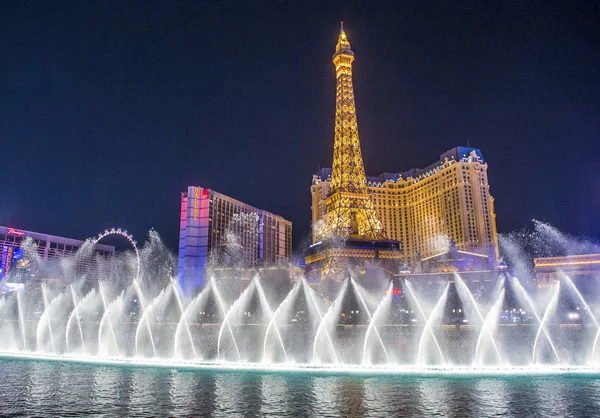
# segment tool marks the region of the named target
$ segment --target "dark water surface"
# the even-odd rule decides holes
[[[600,409],[600,376],[580,375],[482,377],[452,377],[313,375],[306,373],[275,374],[271,373],[212,371],[181,371],[163,368],[114,367],[38,361],[0,360],[0,416],[263,416],[412,416],[419,415],[464,417],[469,416],[598,416]]]

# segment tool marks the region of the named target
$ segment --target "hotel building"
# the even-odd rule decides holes
[[[494,206],[494,200],[490,193],[487,175],[487,165],[479,149],[464,147],[456,147],[442,154],[437,162],[423,169],[412,169],[406,172],[384,173],[376,177],[367,177],[367,186],[375,204],[375,208],[389,239],[401,241],[404,260],[410,264],[447,252],[451,241],[455,243],[457,250],[490,256],[497,260],[499,255]],[[317,228],[326,211],[326,205],[331,179],[331,169],[326,168],[313,175],[311,191],[312,205],[313,244],[317,239]]]
[[[24,285],[26,281],[30,279],[32,274],[39,280],[55,280],[55,266],[65,259],[75,259],[78,250],[84,245],[85,241],[18,229],[11,227],[0,226],[0,250],[1,256],[0,279],[9,278],[9,282],[17,282]],[[77,258],[76,275],[85,275],[89,278],[97,280],[108,276],[111,261],[115,251],[115,247],[97,243],[94,248],[94,256]],[[22,245],[26,238],[31,238],[36,247],[37,254],[41,265],[34,266],[31,254],[26,254],[23,250]]]
[[[179,254],[178,270],[180,284],[186,295],[191,295],[205,283],[205,274],[208,266],[255,268],[273,265],[287,265],[291,262],[292,224],[282,217],[239,201],[210,189],[194,186],[189,186],[187,192],[182,192],[181,201]]]
[[[575,282],[593,283],[598,288],[598,280],[600,277],[600,254],[582,254],[580,255],[574,255],[551,257],[534,258],[534,269],[538,287],[543,288],[549,287],[556,281],[560,280],[562,275],[567,275]]]

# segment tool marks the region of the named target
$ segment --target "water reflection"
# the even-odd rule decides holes
[[[129,415],[141,415],[146,411],[156,410],[165,411],[171,410],[171,399],[167,384],[168,383],[169,371],[165,370],[156,371],[149,369],[139,369],[134,372],[131,381],[132,390],[129,405]]]
[[[108,367],[97,367],[92,375],[93,389],[92,404],[96,410],[102,411],[108,414],[113,414],[116,416],[124,416],[128,414],[128,408],[130,404],[133,372],[131,370]]]
[[[290,377],[285,375],[273,375],[265,375],[262,380],[262,401],[261,414],[265,415],[304,416],[314,416],[318,414],[314,409],[316,397],[314,391],[312,378],[309,376],[295,376],[291,382]]]
[[[534,387],[534,384],[537,379],[545,380],[545,378],[536,378],[523,377],[513,379],[510,383],[510,389],[506,395],[507,413],[513,416],[526,410],[526,415],[532,415],[537,411],[541,411],[542,405],[540,405],[540,401],[542,401]]]
[[[0,410],[5,414],[16,414],[20,411],[19,407],[24,407],[28,398],[29,378],[30,367],[21,367],[13,362],[0,362],[0,388],[3,388],[2,396],[0,396]]]
[[[600,387],[597,381],[586,376],[572,376],[559,379],[548,377],[542,379],[530,379],[530,386],[539,399],[537,409],[547,416],[551,415],[558,416],[590,416],[597,415],[597,411],[600,393]]]
[[[405,416],[426,415],[449,416],[595,416],[600,406],[600,381],[597,376],[583,375],[480,377],[358,376],[317,376],[309,374],[263,374],[251,372],[182,371],[163,369],[86,366],[62,363],[23,361],[0,361],[0,415],[51,416],[81,415],[130,416],[301,416],[305,417],[330,416]]]
[[[27,411],[37,413],[41,415],[50,414],[55,410],[55,385],[54,376],[56,372],[56,365],[52,364],[36,363],[32,363],[25,366],[29,371],[29,378],[27,388],[27,398],[25,403]]]
[[[420,410],[425,415],[435,415],[448,416],[451,411],[450,406],[448,403],[449,399],[450,388],[449,387],[452,382],[447,379],[439,378],[433,378],[429,379],[421,379],[415,382],[419,395],[420,403]]]
[[[242,415],[249,417],[258,416],[262,402],[262,376],[254,373],[243,374],[233,373],[222,373],[216,375],[216,403],[218,407],[215,411],[215,416]]]
[[[481,378],[475,385],[474,395],[479,402],[476,403],[476,409],[475,414],[479,416],[484,416],[499,415],[504,416],[509,415],[509,411],[507,403],[509,390],[506,380],[493,378]]]
[[[358,377],[338,376],[336,377],[320,377],[314,379],[314,391],[316,395],[316,404],[315,408],[317,415],[330,414],[345,416],[345,417],[364,416],[366,412],[363,405],[365,394],[364,379]]]
[[[185,416],[201,414],[206,415],[212,414],[216,406],[216,379],[214,374],[208,373],[204,373],[184,372],[174,371],[171,379],[170,392],[172,408],[170,415],[175,416]]]

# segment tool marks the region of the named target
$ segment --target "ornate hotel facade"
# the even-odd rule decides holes
[[[424,169],[412,169],[406,172],[384,173],[376,177],[367,177],[368,189],[375,203],[375,209],[389,238],[402,242],[403,260],[412,263],[447,251],[451,241],[455,241],[457,249],[484,255],[492,255],[498,260],[498,244],[494,206],[494,199],[490,194],[487,173],[487,165],[479,149],[463,147],[456,147],[442,154],[437,162]],[[326,210],[325,201],[329,193],[331,178],[331,169],[326,168],[313,175],[311,191],[312,205],[313,242],[317,241],[316,225],[320,223]]]
[[[342,25],[333,59],[337,78],[333,160],[331,169],[323,169],[312,178],[312,252],[320,252],[314,247],[325,246],[324,242],[338,237],[350,244],[352,240],[373,241],[370,245],[388,243],[393,251],[383,257],[414,263],[447,252],[451,245],[457,250],[486,256],[495,263],[498,259],[498,244],[493,200],[489,190],[487,167],[480,150],[473,148],[457,147],[442,154],[437,162],[423,169],[412,169],[406,172],[384,173],[377,177],[366,177],[361,153],[352,79],[352,64],[355,58]],[[370,244],[366,242],[358,242],[360,249],[355,255],[346,254],[349,250],[339,249],[347,257],[370,257],[381,258],[381,254],[362,254]],[[309,265],[325,258],[335,258],[335,250],[328,253],[307,254],[306,261]]]

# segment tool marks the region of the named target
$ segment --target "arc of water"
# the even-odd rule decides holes
[[[4,295],[0,297],[0,325],[4,325],[6,310],[7,312],[6,305],[10,303],[9,302],[7,297],[8,296]],[[9,339],[12,340],[12,338]]]
[[[555,348],[552,340],[547,330],[544,322],[540,318],[536,310],[533,302],[526,291],[521,284],[519,280],[514,276],[512,281],[513,285],[520,293],[525,299],[539,324],[541,329],[549,343],[558,362],[560,361],[558,354]],[[535,352],[535,346],[534,349]]]
[[[369,318],[369,322],[371,323],[372,321],[372,317],[370,312],[357,283],[351,278],[351,282],[355,290],[359,297],[359,299]],[[380,344],[388,361],[389,361],[389,357],[385,348],[385,346],[378,331],[376,327],[374,325],[373,329],[374,333],[375,333]]]
[[[23,342],[23,351],[27,350],[27,339],[26,335],[25,322],[23,310],[23,304],[21,290],[17,290],[17,300],[18,314]]]
[[[419,312],[423,318],[426,324],[426,328],[429,320],[424,311],[412,287],[412,283],[405,279],[406,288],[417,306]],[[439,343],[433,331],[432,327],[429,327],[429,332],[432,338],[442,360],[442,363],[445,363],[445,359]],[[447,284],[444,294],[446,294],[449,284]]]
[[[301,282],[297,281],[294,285],[292,289],[286,296],[282,302],[278,307],[272,316],[270,320],[266,331],[265,336],[263,343],[263,362],[265,362],[267,357],[267,346],[268,336],[272,327],[275,323],[275,321],[281,313],[283,307],[286,306],[293,301],[301,286]],[[285,361],[287,361],[287,354],[284,347],[280,337],[279,336],[280,343],[284,353]]]
[[[42,318],[46,320],[50,337],[52,349],[54,354],[56,354],[56,352],[53,335],[51,323],[48,312],[48,309],[51,304],[52,303],[48,303],[48,298],[47,294],[46,285],[42,283],[42,295],[44,306],[44,311],[41,316],[40,321],[38,325],[38,329],[42,322]],[[38,339],[37,343],[38,349],[40,345],[39,336],[39,331],[38,333]],[[58,295],[52,300],[54,301],[62,295]]]
[[[123,291],[111,304],[107,304],[106,297],[103,290],[103,285],[102,281],[99,285],[99,291],[104,308],[104,312],[100,322],[100,325],[98,331],[98,349],[100,350],[102,346],[102,334],[103,324],[106,320],[108,323],[116,353],[119,353],[119,349],[112,321],[110,317],[110,311],[112,306],[124,297]]]
[[[485,320],[474,297],[472,293],[466,284],[462,279],[459,274],[455,273],[454,275],[455,279],[455,283],[459,285],[463,289],[467,295],[479,318],[482,324],[485,324]],[[490,335],[490,340],[493,346],[497,356],[501,359],[502,357],[493,336]]]
[[[69,285],[70,289],[74,308],[69,316],[66,327],[65,337],[67,353],[71,351],[69,341],[70,330],[74,316],[77,320],[78,326],[81,343],[83,351],[85,352],[85,346],[82,327],[79,312],[79,308],[81,304],[84,300],[87,300],[89,295],[91,295],[94,290],[90,291],[83,299],[78,299],[77,295],[73,286],[74,285]]]
[[[372,318],[370,318],[369,326],[368,326],[363,345],[363,356],[362,363],[365,364],[367,363],[367,355],[368,339],[371,332],[374,329],[378,336],[384,352],[386,357],[389,363],[389,358],[388,354],[378,333],[376,327],[376,322],[384,308],[389,302],[390,304],[393,294],[392,292],[393,288],[393,281],[390,281],[386,294],[382,300],[380,301],[373,314]]]
[[[559,296],[560,290],[560,282],[558,282],[554,293],[548,304],[547,308],[543,316],[538,329],[534,343],[532,355],[532,362],[535,364],[536,349],[538,342],[540,336],[545,323],[550,315],[556,308]],[[551,346],[558,361],[560,361],[557,353],[554,347],[551,342]]]
[[[319,318],[319,324],[321,324],[323,317],[318,304],[315,297],[314,292],[309,286],[305,279],[303,277],[301,280],[303,285],[303,289],[306,297],[311,303],[317,314]],[[332,339],[327,329],[325,329],[325,335],[334,358],[337,364],[337,354],[336,354]],[[314,350],[313,352],[313,360],[314,358]]]
[[[446,303],[450,284],[448,281],[441,296],[431,312],[428,318],[420,337],[417,355],[417,364],[424,364],[424,355],[426,336],[428,333],[432,336],[442,359],[443,364],[446,362],[439,344],[433,332],[433,323],[440,315]],[[419,303],[417,303],[423,315],[425,315]],[[414,295],[409,283],[408,287],[410,292]]]
[[[477,343],[475,353],[475,358],[478,363],[482,363],[479,360],[479,353],[482,342],[485,335],[489,335],[490,339],[492,338],[491,329],[496,323],[499,317],[505,295],[505,290],[506,289],[502,288],[496,301],[492,306],[485,319],[484,324],[480,332]],[[498,358],[500,363],[504,363],[503,359],[499,356]],[[498,352],[495,353],[499,354]]]
[[[243,295],[234,302],[231,307],[227,310],[225,309],[225,305],[217,286],[214,282],[214,278],[211,278],[212,282],[214,291],[216,297],[220,308],[224,316],[224,319],[221,325],[218,336],[217,343],[217,355],[219,358],[220,352],[220,348],[222,335],[224,328],[222,327],[227,326],[228,330],[230,334],[239,360],[241,360],[241,355],[232,329],[229,320],[229,315],[234,305],[240,300]],[[251,283],[244,291],[244,294],[252,285]]]
[[[188,305],[184,311],[183,307],[176,284],[172,278],[171,282],[173,286],[173,290],[181,311],[181,316],[176,329],[175,333],[174,350],[177,357],[179,356],[178,347],[179,347],[178,340],[178,335],[179,337],[181,327],[185,327],[192,349],[195,359],[197,355],[193,340],[187,319],[187,315],[190,310],[195,306],[197,301],[201,299],[211,286],[210,283],[194,299]]]
[[[345,295],[349,285],[349,281],[347,278],[344,282],[337,297],[329,307],[322,319],[316,332],[313,344],[313,362],[317,362],[317,346],[319,339],[319,337],[325,327],[327,322],[336,320],[338,319],[333,317],[335,316],[339,310],[344,296]],[[337,355],[334,350],[332,351],[335,363],[338,363]],[[331,346],[333,349],[333,344]]]
[[[592,362],[595,357],[595,353],[598,341],[600,337],[600,326],[593,314],[589,306],[575,285],[571,278],[567,275],[563,273],[564,280],[573,291],[584,306],[586,310],[589,314],[597,329],[592,348],[591,358]]]
[[[596,327],[600,329],[600,327],[589,306],[575,285],[571,278],[567,275],[563,273],[563,276],[565,281],[574,292],[582,303],[592,319]]]
[[[595,353],[597,348],[597,346],[600,336],[600,327],[597,331],[597,332],[594,339],[592,350],[591,360],[593,361],[595,357]]]
[[[151,343],[153,351],[155,356],[157,355],[156,348],[154,343],[154,339],[149,321],[148,322],[147,309],[143,293],[137,279],[134,279],[133,281],[139,301],[142,308],[142,315],[139,322],[136,331],[135,340],[135,344],[136,356],[138,353],[138,340],[139,336],[140,328],[144,322],[145,322]],[[164,288],[162,292],[160,293],[164,292]]]
[[[268,315],[268,319],[270,320],[269,326],[272,324],[284,355],[285,360],[287,361],[287,355],[277,324],[272,321],[274,317],[269,305],[265,294],[260,283],[260,278],[258,277],[254,280],[256,280],[256,287],[261,301],[263,305],[266,309]]]

